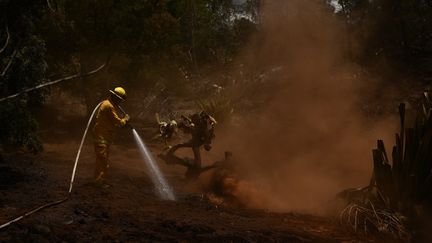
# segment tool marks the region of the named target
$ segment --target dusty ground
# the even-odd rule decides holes
[[[216,206],[208,202],[202,194],[184,188],[191,188],[183,178],[183,167],[168,166],[160,162],[161,167],[175,191],[178,201],[161,201],[155,194],[151,182],[146,174],[138,152],[130,141],[126,141],[123,146],[113,146],[112,154],[111,181],[112,187],[107,189],[97,188],[89,184],[92,173],[94,157],[91,144],[85,146],[81,157],[73,194],[71,199],[62,204],[37,213],[5,229],[0,231],[0,242],[178,242],[354,242],[375,241],[371,239],[360,238],[340,227],[329,219],[315,216],[292,213],[274,213],[261,210]],[[55,136],[50,139],[46,139],[45,150],[42,154],[34,155],[12,153],[4,155],[4,161],[0,163],[0,224],[44,203],[62,198],[67,190],[74,159],[79,140],[57,143],[53,143]],[[153,151],[157,152],[158,148],[152,145]]]

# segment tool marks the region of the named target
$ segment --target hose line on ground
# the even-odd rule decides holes
[[[81,152],[88,130],[93,119],[94,115],[100,106],[102,102],[96,106],[91,115],[88,121],[86,128],[82,137],[78,151],[76,156],[72,173],[69,186],[69,189],[66,196],[63,199],[48,203],[38,207],[20,216],[1,225],[0,226],[0,230],[5,228],[16,222],[17,222],[37,212],[42,210],[62,203],[66,201],[70,198],[76,173],[76,171],[79,159]]]

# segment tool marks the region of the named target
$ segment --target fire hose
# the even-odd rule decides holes
[[[85,130],[81,140],[79,148],[77,154],[75,158],[73,170],[71,176],[69,187],[69,189],[65,197],[59,200],[48,203],[40,206],[30,211],[25,213],[20,216],[5,223],[0,225],[0,230],[1,230],[9,226],[14,223],[19,221],[31,215],[44,209],[58,205],[68,200],[71,196],[73,185],[75,179],[76,171],[79,159],[83,145],[84,144],[87,133],[94,115],[98,109],[102,102],[96,106],[91,115],[89,119]],[[120,108],[123,112],[125,111],[124,110]]]

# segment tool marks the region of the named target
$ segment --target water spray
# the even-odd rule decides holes
[[[149,174],[161,198],[165,200],[176,200],[172,189],[167,182],[165,178],[161,172],[155,160],[150,151],[141,138],[135,129],[132,129],[133,135],[142,156],[143,157],[147,167],[150,172]]]
[[[143,158],[146,166],[149,172],[149,175],[160,197],[165,200],[176,200],[172,189],[169,185],[156,162],[156,161],[151,152],[142,139],[134,127],[129,123],[129,125],[132,130],[133,136]],[[125,116],[127,114],[122,107],[118,106],[118,107],[122,112]]]

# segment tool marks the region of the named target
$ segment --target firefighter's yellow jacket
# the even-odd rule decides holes
[[[109,99],[105,99],[102,103],[98,111],[95,124],[93,131],[94,135],[95,143],[100,144],[110,144],[113,142],[115,135],[115,131],[117,127],[121,127],[126,125],[127,121],[125,119],[121,119],[118,115],[114,106]]]

